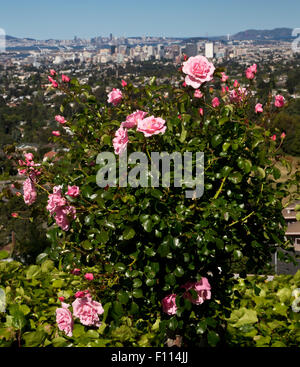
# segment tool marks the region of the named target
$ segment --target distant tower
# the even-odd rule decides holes
[[[211,41],[211,43],[205,43],[205,57],[208,58],[213,58],[214,56],[214,45]]]
[[[230,41],[230,34],[227,34],[227,41]]]
[[[112,41],[113,37],[112,33],[111,32],[109,37],[110,41]]]

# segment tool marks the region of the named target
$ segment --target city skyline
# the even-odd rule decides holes
[[[62,3],[57,0],[47,1],[38,4],[32,0],[25,1],[15,0],[2,6],[0,13],[0,28],[4,29],[7,35],[21,38],[25,37],[39,40],[50,39],[73,39],[75,35],[80,38],[87,39],[98,36],[107,36],[111,33],[116,37],[152,36],[171,37],[211,37],[232,34],[249,29],[271,29],[284,27],[293,28],[300,28],[300,23],[297,18],[300,11],[300,3],[290,0],[285,0],[285,7],[280,0],[267,0],[263,2],[256,0],[252,0],[250,4],[242,4],[236,0],[225,1],[217,0],[212,4],[202,1],[192,0],[185,4],[178,0],[167,0],[163,1],[153,0],[151,2],[131,0],[126,1],[116,0],[112,3],[102,1],[88,0],[84,2],[76,0]]]

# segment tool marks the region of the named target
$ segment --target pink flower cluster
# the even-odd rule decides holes
[[[233,103],[239,103],[245,100],[246,97],[248,93],[246,89],[246,88],[237,87],[239,88],[237,89],[233,89],[230,93],[229,98],[230,96],[230,101]]]
[[[225,72],[221,72],[221,80],[222,82],[226,82],[228,80],[229,76],[226,75]]]
[[[52,76],[48,76],[48,80],[51,82],[52,86],[52,87],[57,88],[58,88],[59,85],[57,81],[51,77],[55,77],[57,74],[55,70],[54,69],[50,69],[50,75]],[[67,76],[63,74],[62,74],[61,78],[63,83],[69,83],[71,79]]]
[[[250,80],[254,79],[255,75],[257,72],[257,66],[258,65],[254,64],[253,65],[249,67],[246,71],[246,78]]]
[[[20,160],[18,161],[19,165],[23,167],[22,168],[17,170],[20,175],[27,175],[28,177],[23,183],[23,194],[24,202],[28,205],[29,205],[33,204],[36,200],[37,194],[35,185],[36,179],[41,173],[40,171],[35,168],[36,167],[40,164],[36,164],[33,159],[34,157],[32,153],[26,153],[28,154],[24,154],[25,160],[26,161]]]
[[[162,118],[153,116],[147,117],[147,112],[138,110],[126,117],[126,121],[122,122],[120,128],[116,131],[115,136],[113,143],[115,154],[121,155],[126,149],[129,141],[128,134],[128,129],[134,128],[138,131],[142,132],[145,137],[149,137],[153,135],[160,134],[164,134],[166,129],[165,122]]]
[[[102,324],[99,319],[99,315],[103,314],[104,310],[101,303],[94,301],[92,297],[88,291],[80,291],[75,294],[76,300],[72,304],[73,312],[73,316],[69,309],[70,305],[63,302],[64,298],[62,297],[59,298],[62,302],[61,308],[56,308],[56,321],[60,330],[65,332],[66,336],[72,337],[73,327],[74,324],[73,317],[78,318],[83,325],[90,326],[94,326],[98,327]]]
[[[64,231],[68,231],[70,226],[70,219],[76,219],[76,211],[75,207],[69,205],[66,199],[62,196],[61,189],[58,185],[53,188],[53,194],[49,194],[48,201],[47,209],[51,215],[55,215],[54,218],[58,226],[62,228]]]
[[[192,303],[196,305],[200,305],[206,300],[211,299],[211,287],[209,283],[207,278],[202,277],[200,281],[196,282],[187,282],[182,286],[180,286],[186,290],[182,296],[187,299]],[[177,311],[176,298],[176,294],[171,294],[167,296],[162,300],[162,305],[163,311],[169,315],[174,315]],[[197,296],[195,299],[190,292],[190,290],[194,290],[196,292]]]
[[[29,176],[23,183],[23,196],[25,204],[29,205],[33,204],[36,200],[37,194],[35,186],[33,181]]]

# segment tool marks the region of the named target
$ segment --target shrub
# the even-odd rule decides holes
[[[283,97],[278,96],[263,106],[263,112],[256,111],[256,119],[249,120],[248,116],[256,102],[254,93],[256,66],[251,67],[251,79],[245,89],[236,81],[225,80],[223,71],[217,69],[202,56],[188,59],[182,68],[185,78],[184,86],[158,85],[153,77],[148,85],[136,87],[129,83],[121,89],[115,88],[108,96],[108,101],[97,101],[88,86],[80,84],[76,79],[61,83],[57,76],[48,78],[54,88],[58,88],[67,95],[59,113],[72,103],[77,105],[71,120],[60,122],[61,128],[53,139],[69,150],[59,157],[58,165],[69,164],[66,172],[56,170],[56,166],[46,161],[38,168],[31,157],[19,166],[31,181],[26,192],[29,202],[34,201],[36,188],[48,193],[49,230],[48,237],[52,244],[43,255],[55,261],[59,268],[69,272],[73,267],[96,266],[102,276],[112,280],[109,286],[111,303],[110,316],[118,326],[124,317],[134,320],[145,319],[152,325],[159,319],[159,331],[172,339],[178,334],[183,336],[185,345],[215,346],[224,343],[235,281],[232,277],[234,265],[246,259],[242,275],[258,271],[269,262],[278,245],[287,250],[291,244],[285,241],[285,224],[282,214],[282,199],[292,195],[288,189],[298,181],[290,179],[283,183],[277,183],[281,173],[275,166],[279,160],[285,161],[277,152],[284,138],[272,134],[268,127],[272,115],[285,103]],[[177,176],[170,174],[170,187],[162,185],[167,176],[159,177],[159,186],[144,187],[140,185],[142,178],[150,180],[150,174],[143,176],[146,170],[137,165],[135,175],[140,168],[137,187],[122,185],[122,177],[116,179],[116,186],[111,181],[104,187],[99,187],[96,182],[103,165],[97,157],[100,152],[116,152],[115,156],[125,157],[127,153],[140,152],[151,161],[154,152],[189,153],[194,157],[189,167],[189,172],[204,168],[204,191],[202,196],[187,198],[186,193],[190,186],[188,181],[181,187],[174,187]],[[213,78],[223,78],[224,82],[222,91],[213,89]],[[204,163],[194,158],[197,152],[204,152]],[[96,286],[94,296],[101,290]],[[118,160],[115,167],[121,168]]]

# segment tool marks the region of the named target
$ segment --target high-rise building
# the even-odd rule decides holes
[[[212,43],[206,43],[205,46],[205,57],[208,58],[213,58],[214,56],[214,44]]]
[[[189,57],[198,55],[197,54],[197,44],[195,43],[187,43],[185,49],[185,54]]]

